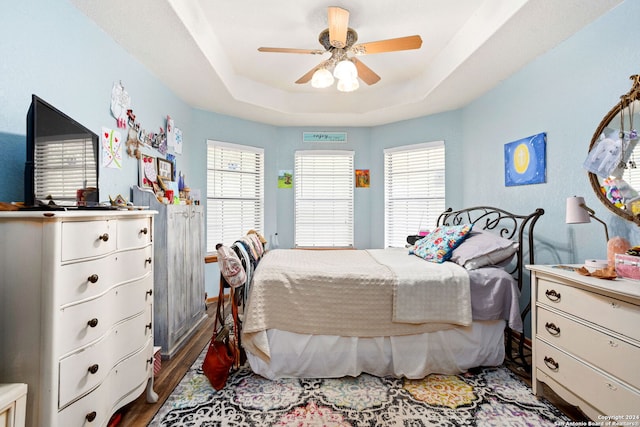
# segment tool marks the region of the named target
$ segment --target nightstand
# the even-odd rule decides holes
[[[530,265],[526,267],[531,271],[533,353],[532,358],[532,383],[534,395],[542,396],[544,383],[567,402],[578,407],[591,419],[601,422],[609,417],[620,417],[618,421],[640,422],[640,286],[640,282],[626,279],[605,280],[581,275],[573,271],[552,266]]]
[[[27,384],[0,384],[0,427],[25,427],[27,390]]]

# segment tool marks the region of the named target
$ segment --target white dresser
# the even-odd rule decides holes
[[[640,423],[640,282],[625,279],[605,280],[581,275],[575,272],[551,266],[530,265],[532,285],[531,289],[534,308],[532,315],[533,354],[532,367],[532,384],[535,395],[543,395],[543,388],[541,383],[545,383],[566,401],[578,407],[592,420],[603,423],[615,416],[617,421]]]
[[[35,427],[105,426],[115,410],[135,399],[146,389],[148,401],[157,401],[157,396],[153,390],[153,211],[138,211],[87,210],[75,211],[0,212],[0,361],[0,383],[28,383],[26,426]]]

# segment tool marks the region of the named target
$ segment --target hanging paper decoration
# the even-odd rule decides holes
[[[120,132],[104,127],[103,126],[101,136],[102,158],[102,166],[110,168],[122,168],[122,140]]]
[[[113,84],[111,96],[111,111],[114,118],[116,119],[118,128],[126,128],[127,124],[127,113],[130,108],[130,104],[131,102],[129,94],[125,90],[121,82]]]
[[[182,132],[179,128],[174,128],[175,138],[174,152],[177,154],[182,154],[182,147],[183,143]]]
[[[167,121],[166,125],[167,129],[166,133],[167,137],[167,146],[170,147],[174,147],[175,145],[175,140],[174,123],[173,119],[169,116],[167,116]]]

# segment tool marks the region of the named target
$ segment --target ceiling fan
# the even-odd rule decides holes
[[[338,89],[345,91],[357,90],[358,84],[358,77],[370,86],[376,83],[382,78],[356,57],[363,55],[415,49],[419,49],[423,43],[420,35],[416,35],[359,44],[355,44],[358,38],[356,31],[348,27],[349,11],[338,7],[333,6],[328,8],[328,23],[329,27],[320,33],[319,40],[324,49],[307,49],[264,47],[257,48],[261,52],[271,52],[321,55],[327,52],[331,53],[330,58],[322,62],[298,79],[295,83],[304,84],[311,80],[314,87],[326,87],[332,85],[334,76],[339,79]],[[334,69],[333,75],[329,70]]]

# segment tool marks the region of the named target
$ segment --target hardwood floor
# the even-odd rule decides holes
[[[151,404],[147,402],[144,393],[137,399],[124,407],[120,412],[122,417],[118,427],[138,427],[147,426],[176,386],[204,348],[210,341],[213,328],[216,304],[209,304],[207,308],[208,318],[203,322],[198,330],[186,344],[171,359],[162,360],[160,372],[154,379],[154,389],[159,396],[158,402]]]
[[[162,361],[161,369],[155,380],[154,389],[159,395],[158,402],[153,404],[147,403],[144,394],[134,401],[124,407],[119,413],[122,417],[118,427],[138,427],[147,426],[189,368],[210,340],[214,322],[215,304],[209,304],[207,311],[209,317],[201,326],[188,343],[182,348],[177,353],[172,359]],[[566,403],[545,386],[545,397],[575,421],[589,421],[577,408]],[[507,366],[528,384],[532,385],[529,375],[512,363],[506,362]]]

